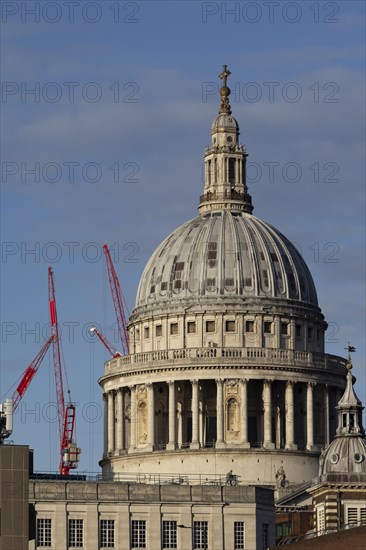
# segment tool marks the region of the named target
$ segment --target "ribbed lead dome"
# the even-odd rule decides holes
[[[304,261],[294,245],[272,226],[245,212],[235,212],[228,210],[221,210],[207,213],[185,223],[168,236],[157,248],[147,265],[142,275],[137,294],[136,307],[164,302],[172,302],[183,301],[188,304],[192,300],[222,297],[233,297],[252,298],[259,297],[278,298],[305,302],[317,306],[317,295],[311,275]]]

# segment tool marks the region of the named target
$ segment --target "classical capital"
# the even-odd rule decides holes
[[[239,381],[239,379],[229,379],[226,381],[226,385],[229,387],[233,387],[238,385]]]

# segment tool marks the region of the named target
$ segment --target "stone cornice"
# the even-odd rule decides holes
[[[332,380],[331,384],[342,389],[344,388],[340,384],[339,376],[329,371],[320,371],[314,368],[305,368],[264,366],[257,366],[251,365],[245,366],[236,364],[220,366],[214,365],[196,366],[198,365],[180,366],[172,366],[156,368],[135,369],[130,371],[120,371],[104,375],[98,380],[99,384],[103,387],[105,383],[124,380],[124,386],[130,386],[132,379],[136,379],[136,384],[139,377],[146,378],[147,374],[150,378],[156,375],[156,379],[151,382],[163,382],[174,374],[176,381],[192,379],[192,371],[197,379],[211,379],[225,376],[225,371],[235,371],[234,378],[238,377],[238,371],[242,371],[247,380],[262,380],[267,372],[272,380],[287,382],[289,377],[287,373],[291,373],[297,375],[293,382],[302,382],[307,383],[310,376],[314,376],[314,382],[324,384],[324,374],[328,375],[326,382]],[[228,372],[227,378],[231,378]]]
[[[220,302],[217,301],[217,297],[203,297],[197,296],[194,298],[185,298],[180,301],[176,300],[166,300],[161,304],[153,302],[145,305],[136,307],[131,314],[128,324],[129,327],[136,322],[149,320],[149,319],[157,321],[161,317],[174,316],[186,314],[192,314],[192,315],[209,313],[220,314],[240,314],[240,315],[260,313],[264,315],[277,315],[284,316],[289,315],[313,321],[315,319],[324,323],[324,317],[319,307],[306,302],[301,302],[294,300],[269,297],[264,298],[252,297],[246,297],[245,306],[244,305],[242,296],[220,296]]]

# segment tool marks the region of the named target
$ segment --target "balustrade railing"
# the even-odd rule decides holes
[[[258,348],[254,347],[242,348],[232,348],[207,347],[203,348],[192,348],[161,350],[137,353],[126,356],[116,358],[109,361],[105,364],[105,372],[108,373],[118,370],[124,367],[160,364],[184,365],[192,362],[198,362],[219,363],[224,365],[234,361],[240,364],[259,366],[257,365],[292,366],[299,367],[314,366],[320,369],[338,369],[346,366],[346,360],[340,357],[315,352],[269,348]]]

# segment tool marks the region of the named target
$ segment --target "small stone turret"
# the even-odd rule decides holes
[[[323,452],[320,459],[320,464],[319,475],[323,475],[335,473],[344,474],[366,474],[366,442],[365,431],[362,425],[362,411],[364,407],[354,391],[353,383],[352,368],[350,353],[356,349],[348,345],[347,380],[347,384],[344,393],[337,406],[338,416],[338,425],[335,438]]]

